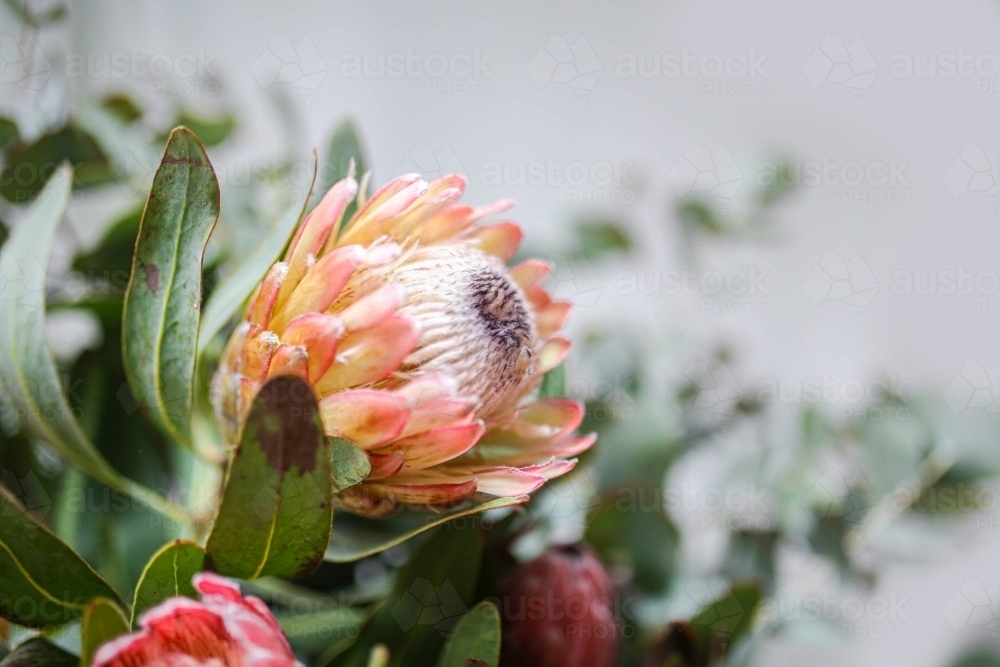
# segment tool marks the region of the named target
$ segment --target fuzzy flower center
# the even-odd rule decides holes
[[[402,373],[415,376],[430,373],[441,373],[458,381],[460,394],[481,401],[476,414],[489,424],[512,408],[530,388],[530,380],[536,369],[539,343],[532,316],[523,294],[499,261],[467,246],[436,246],[416,249],[406,254],[389,272],[390,279],[405,288],[406,299],[398,314],[416,320],[421,328],[421,337],[415,349],[403,364]]]

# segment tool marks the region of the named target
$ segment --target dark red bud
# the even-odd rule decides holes
[[[562,546],[551,548],[537,558],[513,570],[500,581],[502,631],[501,667],[613,667],[617,659],[620,629],[615,617],[613,589],[606,571],[592,551],[580,546]]]

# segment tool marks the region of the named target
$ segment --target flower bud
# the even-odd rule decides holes
[[[510,572],[499,582],[502,601],[502,638],[501,667],[609,667],[616,664],[619,634],[613,611],[613,590],[607,572],[593,552],[583,546],[554,546],[540,556]]]

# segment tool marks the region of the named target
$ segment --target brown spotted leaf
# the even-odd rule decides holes
[[[202,295],[202,264],[206,244],[219,216],[220,192],[216,176],[202,145],[190,130],[180,127],[171,132],[164,155],[155,175],[140,225],[123,314],[123,353],[129,384],[135,397],[164,431],[179,443],[190,445],[190,418],[194,393],[194,374]]]
[[[332,529],[332,478],[330,452],[311,388],[302,379],[286,376],[273,379],[265,385],[254,400],[236,450],[230,463],[220,509],[206,548],[212,565],[220,574],[251,580],[261,576],[299,576],[313,572],[322,560]]]

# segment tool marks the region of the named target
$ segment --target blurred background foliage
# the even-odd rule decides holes
[[[598,444],[572,474],[542,489],[524,510],[487,513],[481,521],[460,519],[438,531],[351,564],[327,563],[302,582],[266,579],[245,586],[271,603],[298,654],[311,665],[362,664],[380,643],[406,665],[440,649],[444,639],[430,626],[404,636],[390,611],[416,578],[455,585],[463,610],[495,594],[498,574],[516,561],[531,558],[551,543],[585,541],[602,557],[620,593],[624,642],[622,664],[658,667],[667,665],[754,664],[759,638],[781,633],[817,641],[848,641],[859,629],[841,616],[803,613],[803,602],[820,596],[866,598],[887,561],[914,557],[975,521],[999,471],[994,420],[952,415],[918,392],[886,393],[844,418],[826,405],[783,404],[748,390],[753,378],[741,377],[737,348],[721,344],[710,358],[689,358],[672,331],[642,331],[611,321],[581,324],[573,358],[545,380],[542,392],[558,396],[582,379],[587,408],[585,429],[599,432]],[[74,167],[73,217],[105,215],[87,222],[102,233],[86,243],[66,224],[46,293],[63,382],[81,424],[108,460],[127,476],[171,496],[191,487],[189,454],[170,445],[135,405],[126,386],[121,350],[121,310],[143,203],[167,133],[178,124],[191,128],[212,152],[232,142],[239,131],[239,109],[224,102],[209,109],[194,109],[175,99],[171,113],[150,113],[124,90],[91,98],[53,76],[61,94],[20,99],[19,115],[0,118],[0,243],[59,162],[67,159]],[[5,485],[121,592],[132,591],[149,557],[181,529],[65,464],[48,445],[29,436],[6,400],[0,400],[0,467]],[[247,175],[222,178],[224,209],[206,260],[204,283],[209,292],[305,185],[294,176],[310,156],[295,154],[290,142],[288,156]],[[790,178],[780,178],[725,211],[712,199],[688,198],[676,202],[663,224],[678,224],[686,254],[678,263],[704,265],[718,244],[775,243]],[[627,260],[641,249],[626,216],[595,211],[574,222],[568,247],[534,249],[538,255],[560,257],[556,272],[593,271]],[[345,155],[364,155],[354,127],[344,123],[335,129],[321,159],[320,192],[346,172]],[[62,6],[36,15],[20,0],[6,0],[28,31],[43,30],[65,18]],[[957,667],[1000,665],[996,650],[975,646],[953,663]],[[27,635],[27,631],[0,624],[1,654]],[[278,96],[273,100],[287,137],[295,136],[294,116]],[[73,647],[73,626],[56,633],[54,640]]]

